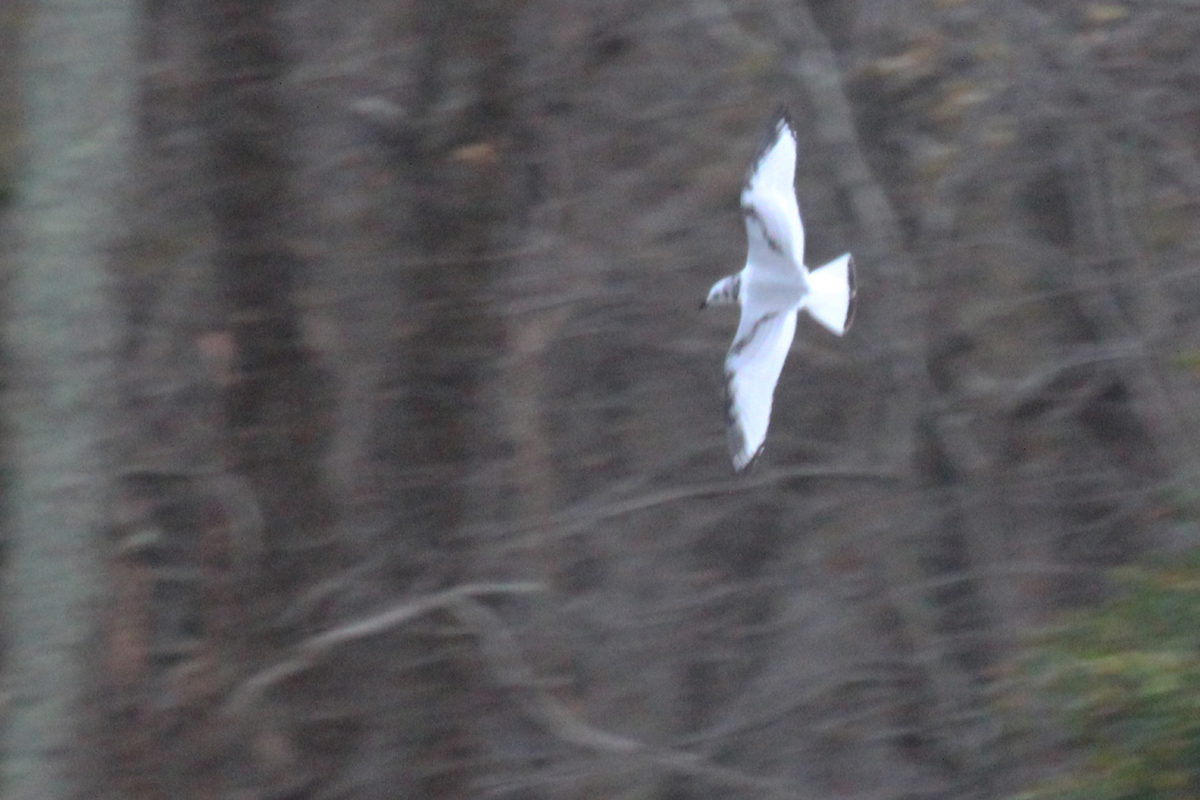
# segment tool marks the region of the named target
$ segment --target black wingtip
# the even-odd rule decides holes
[[[738,456],[744,451],[746,444],[745,435],[733,411],[734,400],[732,383],[734,376],[732,372],[726,370],[725,409],[727,442],[735,475],[744,475],[755,465],[765,446],[765,440],[739,467]]]
[[[745,437],[733,409],[734,404],[733,385],[733,373],[726,369],[725,376],[724,409],[725,415],[727,442],[729,451],[734,464],[735,471],[738,471],[737,464],[737,456],[745,448]]]
[[[855,264],[853,256],[851,254],[848,259],[847,270],[847,275],[849,286],[849,300],[845,322],[843,328],[843,334],[849,331],[855,315],[857,302],[857,284]]]
[[[795,128],[788,106],[781,101],[776,107],[774,117],[774,123],[772,127],[772,131],[777,133],[781,126],[785,126],[790,130],[794,132]]]
[[[794,139],[796,135],[796,129],[787,106],[781,102],[776,109],[772,122],[765,135],[759,144],[751,161],[751,165],[747,173],[746,184],[749,184],[762,159],[778,140],[785,128]]]
[[[735,474],[742,476],[747,474],[754,470],[760,462],[760,457],[765,447],[765,442],[749,458],[740,468],[734,463],[734,468]]]

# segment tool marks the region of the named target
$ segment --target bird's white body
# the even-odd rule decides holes
[[[855,293],[853,261],[849,253],[811,272],[804,265],[804,232],[794,187],[796,156],[795,134],[786,113],[779,114],[765,147],[750,172],[740,200],[748,235],[748,256],[744,269],[715,283],[703,305],[736,303],[741,305],[741,319],[725,364],[728,440],[735,469],[742,471],[756,458],[765,441],[775,388],[794,337],[798,312],[804,310],[829,331],[841,337],[852,321]]]

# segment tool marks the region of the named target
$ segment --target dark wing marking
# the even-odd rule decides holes
[[[748,173],[741,197],[741,205],[745,214],[749,244],[748,260],[752,265],[782,276],[801,269],[803,264],[804,232],[794,185],[797,155],[797,144],[794,129],[785,110],[780,110]]]
[[[769,324],[774,318],[778,316],[778,312],[772,312],[764,315],[756,320],[745,334],[735,339],[728,353],[728,357],[735,357],[740,355],[744,350],[754,339],[759,330],[765,325]]]
[[[753,244],[753,232],[748,224],[752,221],[761,232],[762,238],[770,250],[780,255],[785,255],[784,249],[782,245],[771,233],[762,217],[756,208],[750,205],[743,205],[742,208],[744,216],[747,220],[748,234]]]
[[[743,305],[743,319],[725,362],[726,393],[725,402],[728,440],[735,470],[742,471],[754,460],[765,441],[770,418],[774,392],[793,338],[796,324],[796,311],[769,312],[757,317],[747,316]]]

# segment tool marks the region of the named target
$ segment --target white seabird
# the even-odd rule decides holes
[[[738,303],[741,307],[740,323],[725,362],[727,430],[729,446],[735,470],[742,471],[750,465],[764,447],[775,389],[794,336],[798,311],[803,310],[831,332],[842,337],[852,322],[856,289],[853,260],[848,253],[811,272],[804,266],[804,233],[795,191],[796,137],[786,110],[778,114],[763,149],[750,171],[740,199],[748,235],[748,255],[744,269],[715,283],[702,306]]]

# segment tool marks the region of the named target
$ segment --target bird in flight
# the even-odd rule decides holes
[[[744,269],[715,283],[701,307],[738,303],[742,309],[738,328],[725,362],[727,435],[734,468],[740,472],[746,469],[762,451],[768,427],[774,392],[795,333],[798,312],[803,310],[835,335],[843,336],[852,322],[856,292],[853,259],[848,253],[810,272],[804,265],[804,233],[794,186],[796,158],[796,137],[786,110],[779,111],[764,146],[750,170],[740,198],[747,231],[748,253]]]

